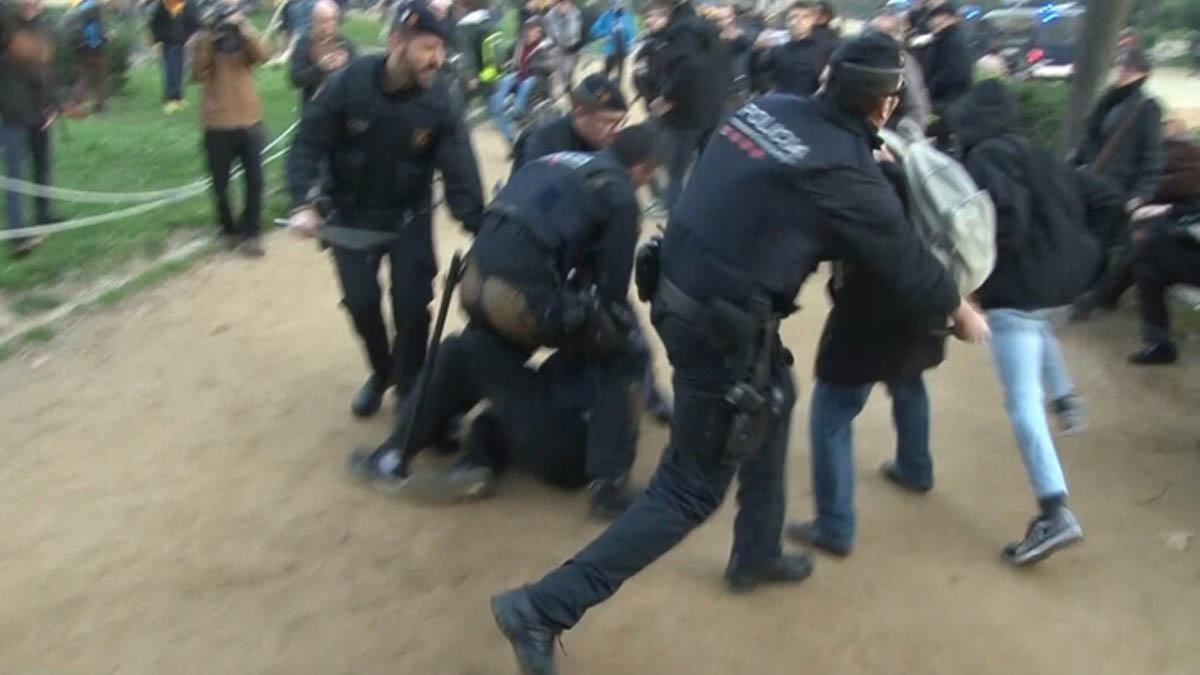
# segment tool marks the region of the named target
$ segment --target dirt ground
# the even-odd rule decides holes
[[[351,419],[346,406],[365,373],[358,347],[340,307],[330,263],[312,244],[274,235],[264,262],[217,256],[189,274],[109,309],[80,318],[50,345],[0,367],[0,674],[412,673],[482,675],[515,673],[508,646],[494,628],[486,603],[493,592],[540,576],[598,533],[601,525],[586,520],[586,495],[551,490],[517,474],[506,476],[496,499],[471,505],[437,508],[396,501],[352,484],[342,471],[348,450],[383,438],[392,415],[364,422]],[[1163,370],[1133,370],[1122,359],[1137,337],[1129,309],[1082,327],[1063,327],[1064,349],[1095,418],[1090,431],[1059,446],[1088,540],[1033,570],[1013,571],[1000,562],[999,549],[1022,532],[1034,506],[985,350],[954,345],[948,362],[931,375],[937,488],[924,498],[900,494],[880,480],[875,468],[893,449],[886,395],[878,393],[858,423],[860,546],[846,561],[821,558],[806,584],[733,597],[721,585],[733,514],[731,498],[716,517],[565,636],[564,673],[755,673],[1135,674],[1200,672],[1200,544],[1181,551],[1167,545],[1172,534],[1200,531],[1200,344],[1184,343],[1184,364]],[[810,362],[825,309],[818,279],[801,298],[806,309],[786,324],[784,336],[797,355],[800,391],[787,479],[792,517],[811,515],[806,424]],[[666,439],[664,428],[644,424],[636,477],[646,480]],[[483,131],[476,146],[491,182],[502,163],[494,135]],[[445,258],[466,240],[443,218],[439,253]]]

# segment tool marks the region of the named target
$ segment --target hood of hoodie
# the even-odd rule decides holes
[[[976,84],[963,99],[957,112],[959,134],[964,150],[968,150],[986,140],[1008,134],[1021,132],[1021,123],[1018,106],[1012,94],[1000,80],[986,80]]]

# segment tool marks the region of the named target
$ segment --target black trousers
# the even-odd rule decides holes
[[[626,55],[615,53],[606,56],[604,64],[604,75],[619,86],[623,81],[625,67]]]
[[[450,422],[486,399],[490,407],[479,416],[490,418],[496,431],[482,444],[466,443],[475,449],[469,458],[474,463],[488,465],[499,471],[511,464],[555,485],[573,488],[587,484],[588,426],[584,419],[584,410],[556,396],[557,375],[549,360],[536,370],[525,365],[528,357],[527,352],[477,324],[470,324],[460,334],[447,337],[441,344],[428,386],[423,413],[419,419],[413,419],[416,400],[411,396],[404,404],[395,431],[380,447],[398,449],[404,442],[408,425],[413,424],[415,448],[428,447],[448,435]],[[478,425],[470,433],[479,433]]]
[[[1184,231],[1170,234],[1157,234],[1138,245],[1134,265],[1134,276],[1137,284],[1143,328],[1143,340],[1148,343],[1169,342],[1169,317],[1165,297],[1168,286],[1175,284],[1200,284],[1200,242],[1192,238]]]
[[[257,124],[250,127],[238,129],[209,129],[205,131],[204,144],[209,172],[213,182],[213,188],[218,218],[224,235],[243,237],[257,236],[260,229],[263,193],[262,149],[264,144],[262,125]],[[244,209],[240,218],[234,219],[228,192],[230,176],[234,160],[239,161],[244,171],[245,193]]]
[[[703,332],[680,315],[666,311],[656,301],[651,314],[674,368],[675,408],[669,443],[645,493],[608,529],[560,567],[529,587],[534,609],[555,628],[565,630],[577,623],[586,610],[611,596],[627,580],[675,546],[719,507],[735,474],[739,476],[738,503],[730,565],[754,569],[781,555],[780,539],[784,516],[784,466],[795,392],[790,373],[782,359],[773,366],[773,378],[785,393],[785,409],[769,431],[762,446],[738,466],[727,465],[721,458],[735,410],[723,398],[737,377],[724,362],[724,355],[714,352]]]
[[[437,271],[432,241],[431,224],[427,214],[407,225],[396,240],[386,246],[365,250],[333,249],[335,263],[343,294],[342,304],[350,314],[354,326],[364,345],[368,362],[373,373],[387,383],[396,385],[401,395],[408,392],[424,362],[430,322],[429,304],[433,299],[432,283]],[[390,340],[381,309],[382,294],[378,279],[380,264],[385,257],[389,260],[391,309],[394,326],[394,339]]]

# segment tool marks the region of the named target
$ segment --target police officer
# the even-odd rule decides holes
[[[570,94],[572,109],[571,113],[528,130],[519,137],[513,149],[512,174],[530,160],[558,152],[593,152],[609,147],[627,117],[628,106],[618,86],[601,74],[593,74],[586,77]]]
[[[464,266],[460,295],[472,327],[488,330],[508,341],[527,359],[539,346],[564,350],[595,365],[595,398],[588,421],[588,473],[592,480],[591,513],[600,518],[613,518],[625,509],[631,497],[628,479],[636,445],[636,417],[630,414],[638,402],[645,361],[645,347],[638,338],[627,299],[639,218],[635,189],[647,181],[654,167],[649,130],[636,126],[620,131],[610,149],[596,153],[556,153],[529,163],[511,178],[490,206]],[[403,456],[399,447],[416,406],[414,401],[405,403],[397,433],[367,458],[360,453],[350,459],[353,472],[394,486],[404,480],[411,455]]]
[[[494,596],[492,610],[526,674],[556,673],[552,644],[559,633],[577,623],[587,609],[611,596],[623,582],[672,548],[718,507],[735,473],[739,475],[738,512],[726,581],[732,590],[743,591],[768,582],[800,582],[812,572],[808,557],[782,553],[780,540],[784,509],[784,465],[794,391],[789,369],[790,356],[780,343],[778,321],[789,311],[802,284],[822,259],[849,259],[883,278],[896,308],[953,315],[956,334],[965,339],[983,339],[987,328],[979,314],[960,298],[953,281],[905,221],[901,204],[872,155],[878,131],[894,108],[902,85],[901,46],[887,36],[867,35],[836,51],[825,90],[814,99],[772,95],[747,104],[719,128],[672,215],[657,257],[659,274],[653,273],[653,248],[639,253],[639,295],[652,295],[652,317],[675,371],[675,411],[670,442],[645,494],[591,544],[534,584]]]
[[[372,374],[352,401],[352,413],[364,417],[377,411],[387,388],[395,384],[399,396],[405,396],[423,362],[428,335],[432,280],[437,272],[432,239],[431,191],[434,168],[442,172],[449,209],[468,231],[476,231],[482,214],[482,194],[478,170],[460,108],[455,106],[443,79],[436,77],[444,61],[442,22],[419,0],[397,10],[385,54],[360,57],[331,78],[306,110],[289,159],[288,184],[296,208],[288,225],[304,236],[319,236],[332,247],[345,305],[365,346]],[[389,257],[395,338],[391,346],[381,312],[378,270],[382,257]],[[321,180],[321,165],[328,161],[328,180]]]
[[[395,487],[399,495],[423,500],[458,501],[489,496],[500,473],[511,464],[551,484],[573,490],[589,483],[588,457],[607,450],[603,448],[589,449],[589,442],[606,440],[602,434],[590,434],[588,421],[593,413],[602,364],[565,349],[557,350],[536,368],[527,367],[528,351],[476,322],[442,342],[426,388],[426,401],[412,431],[414,447],[451,446],[457,420],[486,398],[488,407],[474,418],[464,438],[461,457],[445,470],[416,472]],[[394,436],[380,447],[401,448],[406,425],[400,424]],[[635,349],[633,357],[648,363],[648,351]],[[637,441],[632,433],[618,440],[626,445]],[[633,428],[635,410],[629,410],[630,419],[623,423]],[[365,466],[361,460],[352,459],[352,469]],[[626,446],[619,451],[631,455],[634,448]],[[369,466],[363,477],[373,478]],[[413,414],[406,401],[405,414]]]

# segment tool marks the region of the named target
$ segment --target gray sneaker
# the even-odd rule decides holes
[[[410,475],[404,485],[396,494],[421,501],[436,503],[450,503],[470,501],[486,498],[494,492],[496,475],[491,467],[460,462],[444,470],[415,472]]]
[[[1007,545],[1002,553],[1006,560],[1016,566],[1030,565],[1045,559],[1053,553],[1082,540],[1083,532],[1078,520],[1069,509],[1063,507],[1051,516],[1040,515],[1031,522],[1023,541]]]
[[[1060,431],[1062,435],[1074,435],[1086,430],[1090,423],[1087,407],[1079,396],[1072,394],[1054,400],[1052,405],[1053,411],[1059,422]]]

